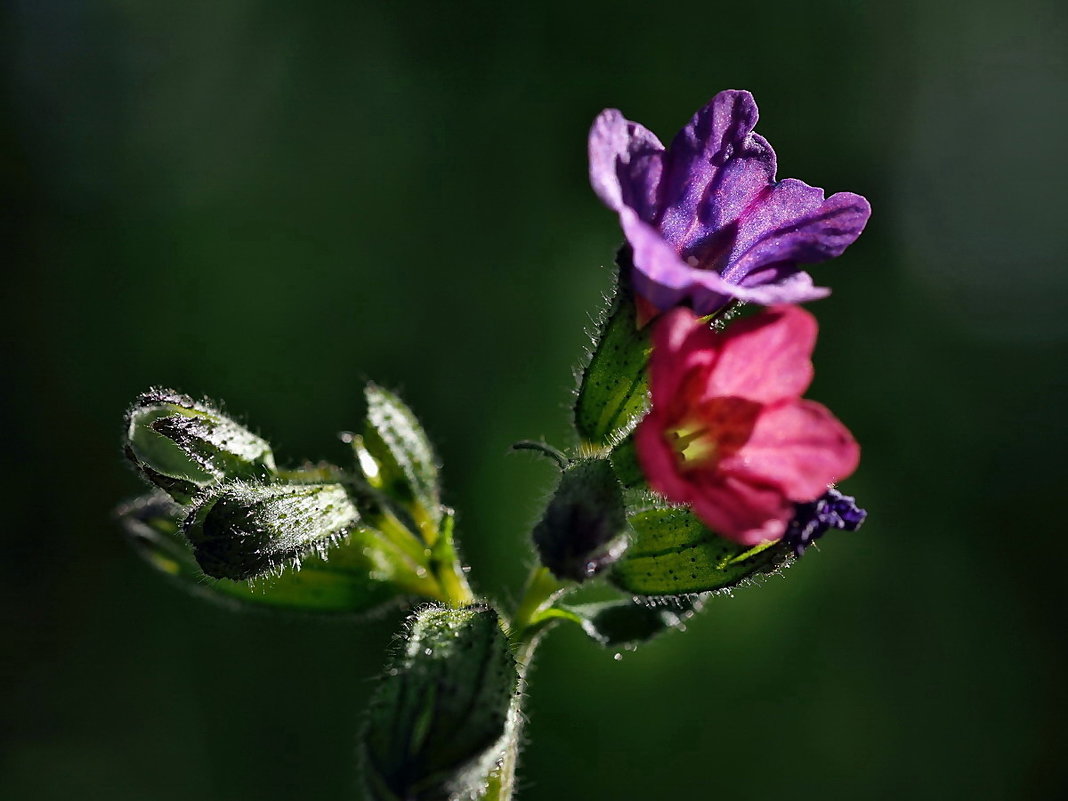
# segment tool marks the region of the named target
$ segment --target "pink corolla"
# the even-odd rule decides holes
[[[778,306],[732,324],[725,332],[713,331],[687,308],[675,308],[655,323],[650,370],[652,407],[635,432],[638,458],[651,487],[672,502],[690,505],[697,516],[716,533],[747,546],[782,538],[798,504],[821,498],[830,484],[851,475],[859,463],[859,447],[849,431],[823,405],[801,398],[814,377],[811,359],[818,328],[814,317],[797,306]]]

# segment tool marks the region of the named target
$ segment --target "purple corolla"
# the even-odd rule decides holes
[[[632,252],[634,286],[637,292],[660,311],[688,302],[699,315],[714,313],[735,298],[761,304],[796,303],[826,296],[830,291],[815,285],[799,266],[839,256],[861,233],[871,212],[865,197],[844,191],[825,199],[823,190],[795,179],[775,180],[776,157],[768,141],[753,131],[759,115],[751,93],[733,90],[718,93],[678,134],[666,150],[654,134],[614,109],[604,110],[594,122],[589,139],[590,177],[595,192],[618,216]]]

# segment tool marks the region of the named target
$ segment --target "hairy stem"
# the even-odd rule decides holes
[[[534,653],[542,637],[555,621],[551,616],[545,614],[555,601],[568,590],[568,586],[558,581],[546,567],[539,566],[534,568],[528,578],[522,595],[512,616],[510,637],[513,645],[519,679],[518,691],[512,702],[509,712],[507,732],[500,761],[488,778],[486,787],[479,801],[512,801],[524,719],[521,706],[525,691],[527,676]]]

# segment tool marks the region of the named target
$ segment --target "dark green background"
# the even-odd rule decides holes
[[[359,424],[361,383],[369,377],[401,392],[422,417],[438,446],[475,581],[492,598],[509,599],[531,559],[526,537],[552,478],[547,463],[505,453],[510,442],[532,436],[567,445],[570,377],[620,232],[586,185],[585,135],[596,112],[615,105],[667,138],[719,88],[752,89],[784,175],[868,195],[875,211],[866,234],[839,260],[814,271],[836,294],[812,307],[823,324],[812,396],[830,405],[864,444],[864,464],[846,485],[872,512],[862,533],[834,536],[781,579],[716,600],[687,630],[617,661],[571,630],[550,637],[534,670],[521,799],[795,798],[938,799],[1054,798],[1064,788],[1065,668],[1063,602],[1068,227],[1065,223],[1068,15],[1058,2],[578,3],[23,2],[3,12],[4,388],[0,797],[7,799],[337,799],[354,797],[356,728],[400,615],[360,625],[228,613],[181,594],[137,561],[108,517],[114,503],[141,490],[119,456],[121,411],[138,392],[157,383],[219,398],[271,440],[282,459],[346,458],[334,432]]]

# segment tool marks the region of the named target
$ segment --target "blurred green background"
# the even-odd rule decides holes
[[[835,295],[812,306],[823,326],[812,396],[834,408],[866,448],[862,469],[845,485],[872,513],[863,532],[832,536],[781,579],[716,600],[687,629],[617,661],[572,630],[549,638],[533,672],[521,799],[779,798],[1054,799],[1064,789],[1066,662],[1061,594],[1064,520],[1068,249],[1064,188],[1068,174],[1068,13],[1060,2],[631,3],[77,2],[15,0],[4,9],[5,98],[0,143],[5,202],[3,494],[0,799],[337,799],[354,797],[356,730],[400,613],[364,625],[226,612],[180,593],[138,561],[108,516],[116,502],[142,489],[119,455],[121,412],[138,391],[161,384],[220,399],[269,439],[282,459],[346,458],[335,432],[358,425],[365,378],[399,390],[423,418],[445,463],[446,501],[458,508],[464,549],[478,586],[494,599],[511,599],[531,560],[527,534],[553,478],[548,464],[506,452],[511,441],[536,436],[567,445],[570,374],[609,276],[619,228],[586,185],[585,135],[598,110],[614,105],[667,138],[718,89],[753,90],[783,175],[869,196],[875,212],[866,234],[840,260],[814,269]]]

